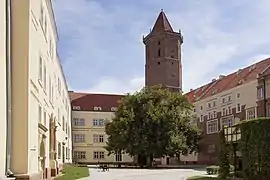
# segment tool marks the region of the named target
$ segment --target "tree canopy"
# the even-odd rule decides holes
[[[171,156],[183,154],[191,153],[197,150],[198,139],[199,137],[197,128],[190,122],[192,118],[191,113],[193,107],[184,96],[179,93],[175,93],[163,88],[160,86],[154,86],[152,87],[144,88],[140,91],[133,94],[128,94],[122,98],[117,111],[116,111],[114,119],[106,124],[106,131],[108,138],[106,148],[110,155],[119,152],[124,152],[130,154],[131,156],[140,155],[147,157],[161,157],[167,155]]]

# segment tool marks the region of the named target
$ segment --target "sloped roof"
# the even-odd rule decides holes
[[[193,103],[196,101],[204,99],[213,95],[236,87],[243,84],[256,80],[258,74],[263,72],[270,64],[270,58],[266,59],[239,70],[228,75],[218,79],[200,87],[189,92],[184,95],[188,98],[189,102]]]
[[[85,111],[94,111],[94,107],[100,107],[103,109],[100,111],[110,112],[112,107],[118,107],[118,103],[121,99],[123,96],[124,95],[105,94],[95,94],[85,93],[73,92],[69,92],[70,97],[72,106],[80,106],[80,110]]]
[[[173,29],[168,20],[164,12],[162,11],[164,10],[162,10],[159,15],[154,25],[152,32],[155,33],[165,32],[166,31],[173,32]]]

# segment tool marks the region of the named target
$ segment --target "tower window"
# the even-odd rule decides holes
[[[162,42],[158,41],[158,45],[162,44],[160,43]]]
[[[160,57],[161,53],[160,49],[158,49],[158,57]]]
[[[158,62],[158,65],[160,65],[160,62]]]
[[[171,57],[172,58],[174,58],[173,54]]]
[[[172,61],[172,66],[174,64]]]

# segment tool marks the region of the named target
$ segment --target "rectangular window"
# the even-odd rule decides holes
[[[85,142],[85,134],[74,134],[74,142]]]
[[[81,118],[74,118],[73,120],[73,124],[76,126],[85,126],[85,119]]]
[[[226,109],[224,107],[222,110],[222,116],[225,116],[226,114]]]
[[[232,110],[230,106],[228,108],[228,114],[232,114]]]
[[[47,124],[46,120],[47,121],[46,117],[47,117],[45,110],[43,113],[44,118],[43,122],[46,127],[46,122]]]
[[[214,118],[217,118],[217,114],[216,111],[213,111],[213,114]]]
[[[203,122],[204,120],[204,116],[202,114],[200,117],[200,122]]]
[[[246,116],[247,114],[247,118],[245,119],[252,119],[256,118],[256,115],[255,108],[256,107],[247,109]]]
[[[74,158],[77,159],[86,159],[86,152],[84,151],[74,151]]]
[[[228,102],[231,102],[232,98],[231,100],[231,96],[228,96]]]
[[[40,124],[42,121],[42,108],[39,104],[38,111],[38,116],[39,120],[38,118]]]
[[[122,153],[120,152],[121,153],[116,153],[115,156],[115,161],[117,162],[121,162],[123,158],[122,157]]]
[[[58,159],[61,159],[61,144],[62,143],[58,142]]]
[[[216,101],[213,101],[213,105],[215,108],[216,104]]]
[[[236,96],[238,100],[240,97],[240,93],[236,93],[238,94]]]
[[[93,137],[94,143],[103,143],[104,141],[104,135],[100,135],[94,134]]]
[[[263,87],[258,87],[257,92],[257,97],[259,100],[264,99],[264,87],[262,86]]]
[[[103,119],[93,119],[93,126],[104,126],[105,122],[105,120]]]
[[[211,108],[211,103],[208,103],[208,108]]]
[[[218,132],[218,121],[216,120],[210,120],[212,121],[207,121],[207,134],[210,134]]]
[[[226,126],[232,126],[233,124],[233,116],[229,117],[221,118],[221,127]]]
[[[44,78],[44,83],[43,81],[44,87],[45,92],[47,89],[47,82],[46,75],[47,77],[46,72],[47,74],[45,64],[43,70],[44,68],[44,76],[43,74]]]
[[[43,78],[42,75],[42,70],[43,66],[42,57],[39,57],[39,79],[42,83]]]
[[[212,144],[208,146],[208,153],[214,153],[215,151],[215,144]]]
[[[62,130],[65,131],[65,120],[63,115],[62,120]]]
[[[237,103],[236,112],[237,113],[241,112],[241,104],[239,103]]]
[[[225,103],[225,98],[223,96],[222,101],[222,103]]]
[[[95,160],[96,159],[104,159],[105,157],[105,152],[101,151],[100,152],[96,151],[95,150],[93,155]]]

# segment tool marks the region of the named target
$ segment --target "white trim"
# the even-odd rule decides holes
[[[219,130],[218,123],[219,125],[218,119],[214,119],[214,120],[207,121],[206,126],[206,130],[207,134],[213,134],[218,132]],[[217,123],[217,130],[212,132],[208,132],[208,127],[210,123],[212,123],[215,122]]]

